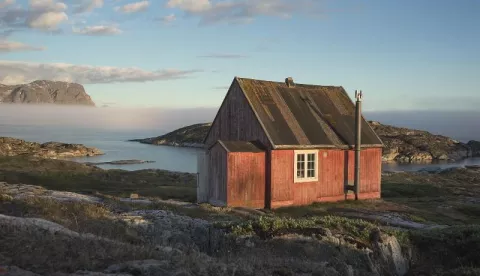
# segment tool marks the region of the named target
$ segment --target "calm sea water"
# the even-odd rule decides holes
[[[15,137],[31,141],[40,142],[57,141],[69,143],[78,143],[83,144],[101,149],[106,154],[101,156],[80,158],[74,158],[70,160],[81,162],[105,162],[118,160],[135,159],[153,161],[156,163],[125,165],[100,165],[100,167],[107,169],[115,168],[129,170],[133,170],[153,168],[185,172],[196,172],[197,153],[201,151],[201,149],[148,145],[135,142],[128,142],[127,140],[136,138],[156,136],[166,132],[157,130],[124,130],[92,129],[76,127],[41,126],[25,125],[20,126],[8,125],[0,125],[1,132],[1,136]],[[480,158],[472,158],[453,163],[444,162],[440,162],[432,164],[407,164],[389,163],[383,164],[383,169],[390,171],[414,171],[428,167],[437,167],[444,168],[468,165],[480,165]]]
[[[98,148],[103,151],[106,155],[91,157],[69,159],[80,162],[104,162],[120,160],[136,159],[150,161],[154,161],[156,163],[127,165],[100,165],[100,167],[108,169],[115,168],[131,170],[154,168],[185,172],[196,172],[196,161],[198,149],[148,145],[135,142],[126,142],[130,139],[155,136],[164,133],[164,131],[152,130],[133,130],[127,131],[94,129],[51,126],[34,126],[24,125],[20,126],[4,125],[0,125],[1,136],[13,137],[41,143],[51,141],[56,141],[68,143],[79,143],[84,145]]]
[[[215,115],[217,109],[181,109],[173,110],[151,109],[128,109],[46,106],[0,105],[0,136],[20,138],[29,141],[42,142],[55,141],[69,143],[77,143],[98,148],[103,151],[106,155],[94,157],[71,159],[80,162],[105,162],[118,160],[135,159],[150,161],[155,161],[155,163],[128,165],[100,165],[103,169],[117,168],[128,170],[133,170],[153,168],[185,172],[196,172],[197,153],[201,151],[200,149],[148,145],[126,141],[131,139],[157,136],[182,126],[200,122],[210,122]],[[419,113],[368,113],[368,119],[381,121],[384,123],[426,130],[446,135],[465,142],[470,139],[480,140],[480,112],[468,113]],[[395,171],[413,171],[428,167],[439,167],[443,168],[468,165],[480,165],[480,158],[476,158],[453,163],[419,164],[401,164],[391,163],[382,165],[384,170]]]

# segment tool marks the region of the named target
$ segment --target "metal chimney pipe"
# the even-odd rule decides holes
[[[361,90],[356,90],[355,93],[356,103],[355,126],[355,163],[354,180],[355,196],[355,200],[358,200],[359,195],[360,191],[360,163],[361,141],[361,121],[362,123],[361,116],[361,107],[363,95]]]

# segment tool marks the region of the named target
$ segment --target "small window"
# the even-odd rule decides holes
[[[318,181],[318,150],[309,150],[307,151],[295,151],[295,160],[294,169],[295,167],[294,176],[294,182],[301,182]]]

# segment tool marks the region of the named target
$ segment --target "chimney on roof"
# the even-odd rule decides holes
[[[289,77],[285,79],[285,82],[288,87],[294,87],[295,85],[295,84],[292,77]]]

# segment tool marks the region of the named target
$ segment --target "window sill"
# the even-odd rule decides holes
[[[306,178],[304,179],[294,179],[294,183],[303,183],[314,182],[318,182],[318,178]]]

